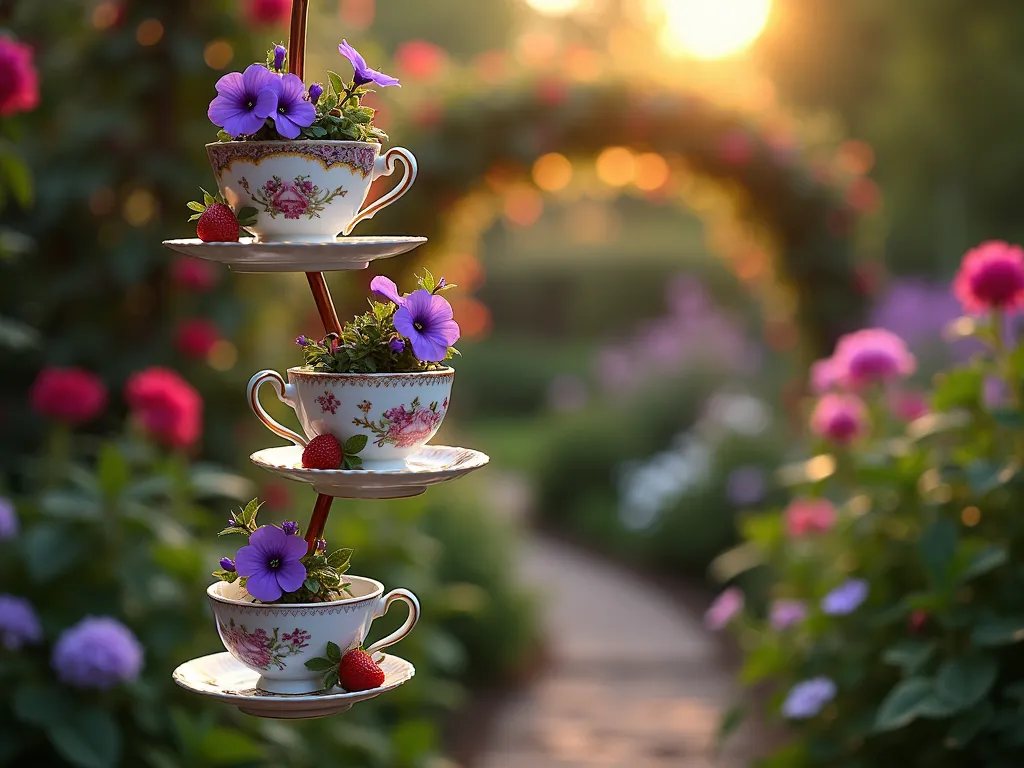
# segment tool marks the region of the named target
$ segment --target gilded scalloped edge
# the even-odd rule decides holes
[[[297,157],[318,162],[325,171],[337,166],[346,166],[361,175],[364,179],[372,174],[375,161],[378,153],[373,147],[367,146],[352,147],[310,142],[277,143],[271,144],[264,142],[252,141],[248,142],[225,142],[207,147],[209,159],[217,175],[230,168],[235,160],[247,160],[258,166],[264,159],[271,157]]]

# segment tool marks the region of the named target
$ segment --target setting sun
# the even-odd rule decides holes
[[[669,52],[689,54],[704,59],[722,58],[738,52],[750,45],[762,32],[768,20],[771,8],[771,0],[654,0],[653,4],[663,23],[661,41]]]

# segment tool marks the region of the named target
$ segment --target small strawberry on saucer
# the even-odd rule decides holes
[[[188,202],[188,208],[196,213],[188,220],[197,222],[197,237],[203,242],[238,242],[241,226],[249,226],[255,223],[255,216],[257,212],[255,208],[242,208],[237,216],[221,195],[213,196],[203,188],[203,202]]]
[[[346,692],[355,693],[381,687],[385,682],[385,672],[362,647],[355,647],[342,654],[339,645],[329,641],[326,649],[326,657],[312,659],[305,662],[307,668],[324,674],[324,689],[329,690],[336,685],[340,685]]]
[[[367,445],[368,439],[365,435],[356,435],[352,437],[342,446],[334,436],[328,433],[316,436],[307,444],[302,453],[302,466],[309,469],[359,469],[362,463],[362,459],[357,454]]]

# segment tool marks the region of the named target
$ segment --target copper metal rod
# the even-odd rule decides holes
[[[289,42],[289,70],[300,78],[304,78],[304,72],[308,0],[292,0]],[[340,322],[322,272],[308,272],[306,275],[325,333],[340,333]],[[323,537],[323,533],[333,500],[331,496],[318,494],[305,537],[309,552],[313,552],[317,540]]]

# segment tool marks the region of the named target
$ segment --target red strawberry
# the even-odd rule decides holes
[[[340,686],[348,692],[356,692],[368,690],[382,686],[385,680],[385,674],[381,667],[376,663],[368,653],[360,648],[356,648],[345,653],[341,660],[338,673]]]
[[[230,207],[222,203],[216,202],[206,207],[197,222],[197,237],[204,242],[237,242],[239,238],[239,223],[234,213]]]
[[[302,452],[302,463],[303,467],[315,469],[339,469],[343,458],[342,446],[332,434],[324,434],[313,437]]]

